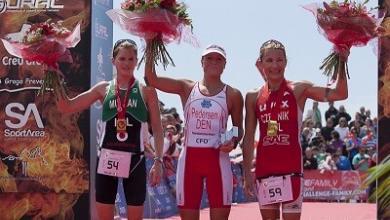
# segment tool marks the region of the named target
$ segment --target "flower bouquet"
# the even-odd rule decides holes
[[[367,10],[365,4],[369,1],[367,0],[363,3],[356,3],[355,1],[347,0],[339,2],[333,0],[329,4],[324,1],[321,7],[319,4],[311,4],[303,7],[312,12],[316,18],[320,33],[322,33],[328,40],[334,44],[334,51],[327,57],[323,61],[320,69],[324,71],[323,73],[328,76],[332,76],[332,80],[335,80],[338,71],[339,63],[339,57],[338,53],[343,46],[350,48],[353,46],[365,46],[369,41],[377,36],[377,28],[379,27],[381,20],[374,15],[371,10]],[[346,62],[344,67],[349,79],[348,67]]]
[[[58,80],[58,62],[72,62],[72,58],[68,49],[76,46],[80,40],[80,23],[71,31],[62,25],[61,21],[54,23],[49,20],[42,23],[38,23],[30,25],[24,24],[20,32],[16,33],[8,34],[5,39],[1,39],[7,51],[12,55],[23,59],[29,61],[37,62],[46,65],[44,76],[44,83],[42,84],[38,94],[43,94],[48,89],[55,89],[54,86],[58,84],[53,81]]]
[[[121,3],[121,9],[111,9],[105,13],[123,30],[129,33],[142,38],[146,41],[150,42],[151,46],[146,48],[139,64],[145,60],[146,56],[151,56],[155,65],[162,63],[164,70],[171,63],[174,67],[174,63],[166,48],[166,44],[174,41],[179,42],[183,40],[196,45],[197,43],[195,38],[192,34],[192,22],[188,15],[186,6],[182,3],[177,3],[176,0],[126,0]]]

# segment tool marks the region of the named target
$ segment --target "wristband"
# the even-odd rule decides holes
[[[161,163],[162,165],[163,161],[162,157],[155,156],[153,159],[155,161],[157,161]]]
[[[236,149],[239,143],[239,140],[235,139],[234,142],[234,147],[232,148]]]
[[[326,87],[325,90],[324,102],[328,102],[328,98],[330,90],[330,88],[328,87]]]

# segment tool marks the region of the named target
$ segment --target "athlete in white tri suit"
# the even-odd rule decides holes
[[[221,152],[218,148],[221,143],[220,138],[220,134],[226,131],[228,112],[226,100],[226,84],[219,93],[213,96],[209,96],[203,95],[199,89],[199,82],[197,82],[193,88],[184,108],[185,123],[185,146],[179,157],[176,188],[177,200],[178,205],[183,208],[198,209],[200,204],[203,190],[203,180],[206,179],[208,196],[211,208],[219,208],[231,205],[233,187],[232,183],[232,171],[230,165],[229,153]]]
[[[230,161],[228,153],[235,147],[243,134],[242,123],[243,97],[239,91],[221,81],[221,76],[226,63],[226,54],[223,48],[216,45],[210,45],[202,54],[202,65],[204,72],[203,79],[197,82],[185,79],[176,79],[157,76],[152,67],[152,63],[149,59],[146,64],[146,78],[150,85],[162,91],[179,95],[184,109],[185,127],[185,145],[179,157],[177,172],[177,201],[181,218],[185,220],[190,219],[199,219],[199,214],[204,182],[205,180],[210,207],[210,219],[228,219],[232,201],[233,181]],[[220,135],[228,130],[227,123],[229,115],[233,126],[238,126],[238,137],[222,144]]]

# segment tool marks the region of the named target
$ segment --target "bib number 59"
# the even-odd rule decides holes
[[[279,196],[282,196],[282,192],[281,188],[270,188],[268,192],[270,197],[271,198],[275,197],[278,193]]]

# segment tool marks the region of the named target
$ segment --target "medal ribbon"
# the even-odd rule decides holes
[[[126,137],[127,133],[126,132],[127,122],[125,118],[127,105],[128,103],[128,97],[131,87],[135,80],[134,76],[129,82],[124,96],[124,100],[122,102],[120,95],[120,90],[118,80],[116,83],[115,94],[116,98],[117,118],[117,123],[116,127],[117,131],[117,137],[119,134],[119,137],[123,139],[127,139]]]
[[[271,133],[271,128],[274,133],[275,131],[275,135],[276,135],[279,128],[277,120],[277,114],[279,113],[281,102],[282,97],[287,86],[287,84],[286,80],[283,80],[277,92],[275,103],[275,105],[273,109],[271,111],[270,121],[268,123],[268,129]],[[265,88],[266,94],[269,94],[270,92],[268,86],[268,84],[266,84]],[[272,101],[271,104],[272,106]]]

